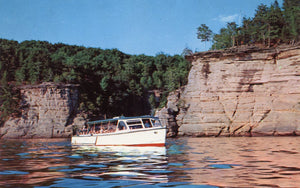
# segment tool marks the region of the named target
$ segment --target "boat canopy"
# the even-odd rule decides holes
[[[122,116],[118,117],[115,117],[111,119],[99,120],[87,122],[88,125],[92,125],[104,123],[115,122],[121,120],[135,119],[144,118],[158,119],[158,118],[153,116],[145,115],[146,116],[142,116],[126,117]]]

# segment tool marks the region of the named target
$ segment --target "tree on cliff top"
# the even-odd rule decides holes
[[[212,38],[213,34],[212,32],[206,24],[200,24],[202,25],[198,27],[197,30],[197,37],[199,40],[200,38],[203,43],[204,41],[206,46],[206,42],[210,41]]]
[[[284,30],[284,34],[287,40],[293,43],[300,40],[300,0],[284,0],[283,5],[283,14],[285,22]]]
[[[237,24],[234,22],[230,22],[232,23],[227,23],[227,27],[220,30],[220,34],[218,34],[214,35],[213,39],[214,45],[213,43],[212,49],[221,49],[230,47],[235,45],[235,43],[237,36],[238,31]]]
[[[281,10],[277,0],[269,6],[262,4],[259,5],[256,10],[254,18],[243,18],[242,26],[238,26],[234,23],[227,23],[226,28],[221,28],[219,34],[215,34],[213,37],[213,42],[212,49],[222,49],[237,45],[242,45],[261,44],[269,47],[284,42],[293,44],[296,42],[300,41],[300,0],[284,0],[283,5],[283,10]],[[201,24],[201,25],[198,29],[197,38],[203,41],[209,40],[205,31],[209,30],[205,24]]]

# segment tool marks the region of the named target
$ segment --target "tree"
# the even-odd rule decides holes
[[[153,81],[155,88],[160,89],[162,89],[163,85],[162,78],[163,73],[160,71],[155,71],[152,76],[153,77]]]
[[[150,104],[152,109],[154,109],[158,106],[156,106],[156,102],[155,95],[153,94],[151,94],[148,100]]]
[[[271,6],[268,13],[267,17],[268,27],[268,47],[272,46],[271,45],[271,42],[276,43],[278,43],[280,39],[280,38],[284,37],[282,35],[282,29],[284,25],[283,15],[278,3],[277,0],[275,0],[275,1]]]
[[[254,42],[255,40],[255,35],[257,31],[253,23],[253,20],[250,18],[246,18],[244,17],[242,22],[242,26],[240,28],[240,36],[239,34],[240,39],[240,43],[241,45],[246,44],[250,44]]]
[[[109,76],[104,76],[101,80],[100,85],[103,91],[107,91],[109,84]]]
[[[213,41],[214,43],[212,47],[214,49],[221,49],[228,48],[235,45],[235,41],[238,33],[238,28],[236,23],[234,22],[229,22],[231,23],[227,23],[227,27],[225,28],[221,28],[220,33],[221,34],[218,34],[214,35]]]
[[[202,25],[198,27],[197,30],[197,38],[202,40],[201,41],[201,42],[205,42],[206,44],[206,42],[211,40],[212,38],[212,32],[206,24],[200,24]]]
[[[182,57],[188,56],[193,54],[193,51],[187,47],[185,48],[184,49],[181,55],[184,56]]]
[[[255,11],[255,16],[252,18],[243,18],[242,25],[238,27],[234,22],[227,24],[226,28],[221,28],[219,33],[213,36],[213,42],[212,49],[222,49],[227,48],[231,46],[248,44],[262,44],[269,47],[273,45],[276,45],[282,42],[289,42],[291,45],[300,40],[300,0],[284,0],[283,5],[283,10],[281,9],[277,0],[269,6],[260,4]],[[203,23],[199,28],[198,38],[202,38],[204,42],[207,39],[204,31],[209,28]]]
[[[267,6],[263,4],[260,4],[256,10],[256,13],[254,18],[253,19],[253,24],[255,29],[253,34],[256,39],[256,41],[260,42],[264,44],[266,44],[266,40],[269,30],[268,30],[270,26],[268,22],[268,12],[269,10]]]
[[[14,80],[14,70],[19,67],[18,61],[16,55],[16,49],[18,45],[18,42],[10,40],[2,39],[0,39],[0,79],[2,79],[2,75],[6,72],[7,80],[8,82]]]
[[[6,71],[5,70],[0,81],[0,126],[4,120],[5,122],[9,116],[12,116],[12,114],[17,113],[18,104],[19,98],[18,93],[16,89],[12,84],[8,84],[7,79],[7,75],[8,75]]]
[[[160,53],[155,56],[137,55],[128,55],[123,53],[116,49],[108,50],[104,50],[97,48],[86,48],[81,46],[67,45],[59,43],[54,45],[44,41],[26,41],[19,43],[15,41],[0,39],[0,98],[1,114],[9,115],[15,111],[7,104],[16,104],[10,99],[16,99],[13,84],[38,84],[42,82],[71,83],[79,84],[79,98],[80,110],[85,111],[92,119],[94,114],[107,114],[107,116],[144,114],[150,112],[151,106],[148,100],[149,94],[152,90],[161,90],[163,100],[159,101],[156,106],[163,105],[168,94],[171,90],[176,89],[187,82],[187,76],[191,65],[180,55],[171,56],[163,53]]]
[[[285,25],[283,31],[285,38],[285,40],[291,42],[289,43],[293,43],[300,40],[300,0],[284,0],[283,5],[283,10],[284,8],[283,14],[285,22]]]
[[[232,47],[234,47],[235,46],[238,33],[238,27],[236,23],[234,22],[229,22],[231,23],[227,23],[227,29],[228,35],[230,35]]]

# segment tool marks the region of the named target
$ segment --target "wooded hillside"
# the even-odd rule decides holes
[[[27,84],[36,84],[44,82],[69,83],[79,84],[80,94],[80,102],[79,110],[87,113],[91,115],[99,116],[105,114],[108,116],[121,115],[130,115],[149,114],[151,110],[165,103],[168,93],[187,83],[187,77],[191,64],[180,55],[170,56],[162,53],[155,56],[137,55],[131,55],[125,54],[116,49],[106,50],[98,48],[88,48],[80,46],[68,45],[60,43],[56,44],[52,44],[44,41],[25,41],[20,43],[12,40],[0,39],[0,66],[1,94],[0,102],[1,118],[4,119],[13,113],[18,113],[18,99],[16,86]],[[161,95],[159,102],[154,96],[153,90],[159,91]]]

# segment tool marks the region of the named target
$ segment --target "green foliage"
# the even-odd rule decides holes
[[[283,32],[286,40],[290,41],[291,42],[299,41],[300,39],[300,0],[284,0],[283,5],[283,14],[285,22],[284,30]]]
[[[203,24],[201,24],[201,26],[197,28],[197,37],[199,40],[200,38],[202,42],[210,41],[210,40],[212,36],[212,32],[207,25]]]
[[[152,109],[155,109],[157,107],[156,104],[156,100],[154,94],[151,94],[149,98],[150,99],[148,99]]]
[[[1,83],[0,88],[0,125],[10,116],[15,115],[18,111],[17,112],[18,103],[19,99],[18,92],[15,87],[11,84],[8,84],[7,79],[8,75],[6,71],[4,71],[0,82]]]
[[[242,25],[240,26],[233,22],[231,23],[227,23],[226,28],[221,28],[219,34],[213,35],[213,42],[212,49],[221,49],[242,45],[261,44],[269,47],[284,42],[293,44],[300,41],[300,0],[283,0],[283,9],[281,9],[279,5],[277,0],[269,6],[262,4],[258,6],[255,12],[255,16],[252,18],[243,18]],[[197,38],[203,41],[209,41],[209,32],[208,34],[204,31],[209,31],[209,28],[203,23],[198,29]]]
[[[237,38],[238,31],[237,24],[234,22],[230,22],[232,23],[227,23],[227,27],[220,30],[220,34],[216,34],[213,39],[214,43],[212,47],[214,49],[220,49],[227,48],[233,46],[234,46],[236,38]]]
[[[150,113],[151,108],[162,106],[165,102],[166,97],[169,92],[187,83],[187,77],[191,64],[180,55],[171,56],[161,53],[155,56],[138,55],[128,55],[121,52],[116,49],[108,50],[104,50],[97,48],[87,48],[79,46],[74,46],[62,44],[52,44],[42,41],[26,41],[19,43],[15,41],[0,39],[0,79],[3,80],[3,85],[10,83],[23,84],[37,84],[42,82],[73,83],[79,84],[80,96],[79,109],[88,112],[92,117],[92,114],[107,114],[107,116],[122,115],[138,115]],[[159,90],[164,93],[161,101],[157,104],[153,105],[153,100],[147,101],[152,90]],[[6,89],[2,91],[4,98],[0,101],[3,108],[3,103],[9,99],[9,94],[12,94],[12,90],[5,87],[1,87]],[[6,114],[12,113],[12,110],[8,110]]]

